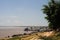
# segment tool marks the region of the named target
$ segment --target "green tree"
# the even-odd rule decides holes
[[[60,30],[60,3],[57,2],[53,0],[52,0],[47,4],[49,5],[44,5],[43,12],[45,15],[46,13],[46,17],[44,17],[48,20],[49,24],[49,27],[54,30]]]

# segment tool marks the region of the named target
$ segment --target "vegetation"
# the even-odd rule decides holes
[[[60,3],[57,2],[57,0],[55,1],[56,0],[52,0],[47,4],[49,5],[44,5],[43,11],[45,15],[46,14],[48,16],[44,17],[47,19],[49,23],[49,27],[54,30],[56,30],[54,31],[60,30],[60,17],[59,19],[60,15]]]
[[[29,29],[27,28],[25,28],[24,31],[29,31]]]
[[[21,37],[14,37],[9,39],[7,40],[21,40]]]
[[[58,3],[57,0],[52,0],[47,4],[49,5],[44,5],[44,8],[42,9],[44,13],[45,15],[46,13],[46,17],[44,17],[48,20],[49,24],[49,28],[55,31],[56,33],[55,34],[54,36],[48,37],[41,37],[42,39],[47,40],[60,40],[60,32],[58,32],[56,31],[60,31],[60,17],[59,19],[60,15],[60,0]]]

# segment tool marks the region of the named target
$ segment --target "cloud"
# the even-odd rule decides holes
[[[24,24],[23,21],[20,20],[18,16],[2,16],[0,20],[0,26],[19,26]]]

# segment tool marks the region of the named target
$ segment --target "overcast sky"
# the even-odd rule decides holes
[[[0,0],[0,26],[47,26],[48,24],[47,20],[44,18],[45,16],[42,11],[41,9],[43,8],[43,5],[48,3],[48,0]]]

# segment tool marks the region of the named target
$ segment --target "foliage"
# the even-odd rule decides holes
[[[49,27],[54,30],[57,30],[58,29],[59,31],[60,27],[60,17],[59,19],[60,15],[60,3],[55,2],[57,1],[52,0],[47,4],[49,5],[44,5],[43,11],[45,15],[46,13],[46,17],[44,17],[48,20],[49,24]]]
[[[29,29],[27,28],[25,28],[24,31],[29,31]]]
[[[17,40],[17,39],[21,40],[21,37],[14,37],[7,40]]]
[[[42,39],[47,40],[52,40],[52,38],[48,37],[41,37]]]

